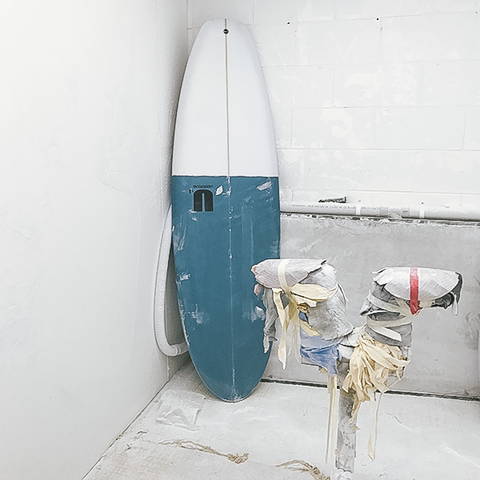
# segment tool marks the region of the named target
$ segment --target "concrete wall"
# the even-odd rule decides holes
[[[420,205],[480,208],[480,81],[480,1],[432,0],[397,1],[383,0],[188,0],[189,46],[193,43],[202,22],[217,17],[236,18],[248,26],[260,53],[274,115],[280,171],[281,198],[285,201],[308,201],[345,196],[347,201],[390,206]],[[440,393],[478,393],[478,335],[480,314],[477,252],[479,229],[477,225],[427,222],[357,221],[345,218],[316,219],[306,215],[282,217],[282,256],[327,258],[335,266],[351,300],[349,310],[355,324],[363,323],[357,314],[370,285],[372,272],[385,266],[410,265],[457,270],[465,276],[465,285],[458,318],[448,312],[424,312],[415,320],[414,356],[406,378],[397,388]],[[316,380],[319,375],[310,368],[291,365],[284,373],[272,358],[266,374],[278,378]]]
[[[480,242],[480,225],[417,220],[409,222],[400,220],[339,217],[314,217],[294,214],[282,216],[282,256],[286,258],[326,258],[337,270],[338,280],[344,289],[348,298],[347,309],[349,321],[356,326],[365,324],[365,318],[358,314],[369,291],[372,280],[372,272],[387,266],[417,266],[457,271],[462,274],[464,283],[457,316],[453,315],[451,307],[447,310],[438,308],[424,310],[414,318],[413,327],[412,357],[402,381],[394,386],[397,390],[466,396],[480,396],[478,356],[478,342],[480,326],[480,257],[474,253]],[[316,367],[298,364],[292,356],[285,371],[276,356],[276,343],[265,376],[272,378],[326,383],[326,376],[319,373]]]
[[[153,332],[153,289],[160,234],[169,196],[169,165],[173,122],[177,95],[187,53],[186,4],[167,0],[42,0],[3,0],[0,5],[0,238],[0,386],[0,477],[10,480],[79,480],[95,463],[106,448],[163,385],[178,362],[170,363],[156,348]]]

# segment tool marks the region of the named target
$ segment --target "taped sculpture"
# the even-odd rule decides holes
[[[352,479],[356,446],[356,421],[361,402],[373,400],[375,404],[374,419],[378,414],[379,397],[401,379],[405,368],[409,364],[413,317],[425,308],[451,306],[456,315],[462,284],[462,276],[456,272],[427,268],[405,267],[386,268],[374,273],[373,283],[360,313],[368,318],[362,327],[354,327],[346,318],[346,298],[342,288],[337,282],[335,269],[323,260],[284,259],[280,260],[267,260],[251,267],[258,283],[255,288],[257,295],[263,290],[263,299],[266,309],[264,348],[268,349],[271,341],[275,339],[275,325],[278,319],[282,328],[278,351],[279,358],[285,368],[288,354],[292,353],[304,363],[316,365],[327,374],[330,397],[330,408],[327,444],[327,460],[333,456],[333,445],[337,434],[335,457],[336,471],[333,480]],[[373,425],[368,448],[371,459],[375,458],[376,425]],[[342,382],[339,399],[337,397],[337,378]]]

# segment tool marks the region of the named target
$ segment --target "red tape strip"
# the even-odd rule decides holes
[[[410,270],[410,310],[413,316],[419,311],[419,302],[418,298],[419,292],[419,284],[418,269],[413,266]]]

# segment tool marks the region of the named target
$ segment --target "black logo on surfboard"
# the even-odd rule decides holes
[[[213,192],[209,190],[205,189],[197,189],[193,194],[193,210],[196,212],[209,212],[213,211]]]

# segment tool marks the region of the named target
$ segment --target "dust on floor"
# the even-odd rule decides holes
[[[211,479],[234,480],[258,478],[280,480],[327,480],[333,472],[333,466],[325,463],[326,433],[328,418],[328,393],[324,387],[261,383],[250,397],[238,403],[225,403],[212,396],[202,384],[191,362],[180,370],[140,415],[106,452],[84,480],[196,480]],[[475,480],[480,479],[480,402],[389,394],[383,396],[378,425],[376,461],[370,460],[367,454],[367,442],[370,431],[369,404],[363,405],[360,414],[354,480],[434,480],[452,478]]]

